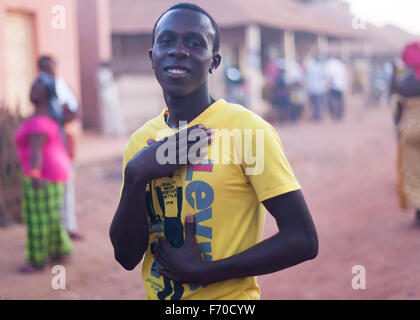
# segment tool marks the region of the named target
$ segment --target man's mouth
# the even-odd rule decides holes
[[[171,74],[176,75],[181,75],[189,73],[189,70],[187,68],[183,67],[169,67],[165,68],[165,71]]]

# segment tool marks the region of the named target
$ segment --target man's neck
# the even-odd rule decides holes
[[[171,128],[177,128],[180,126],[180,122],[184,122],[189,123],[216,101],[211,97],[207,86],[200,88],[187,96],[181,97],[176,97],[164,94],[165,101],[168,108],[169,115],[168,116],[169,118],[167,122]]]

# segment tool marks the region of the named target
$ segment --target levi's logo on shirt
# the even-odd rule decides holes
[[[213,172],[213,164],[211,160],[207,160],[206,163],[200,163],[195,165],[187,166],[186,175],[186,180],[188,181],[192,180],[193,171],[194,172]]]

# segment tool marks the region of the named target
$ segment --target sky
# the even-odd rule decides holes
[[[355,15],[372,23],[381,26],[388,23],[396,25],[412,33],[420,35],[420,0],[344,0],[350,4],[351,12]]]

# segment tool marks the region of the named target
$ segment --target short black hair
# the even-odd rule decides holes
[[[42,55],[44,56],[39,57],[38,62],[37,60],[38,68],[41,70],[43,70],[44,66],[47,61],[54,61],[54,60],[51,56],[47,55]]]
[[[215,39],[214,43],[213,50],[214,53],[219,51],[220,47],[220,35],[219,28],[214,18],[205,10],[199,6],[191,3],[180,3],[171,7],[162,14],[161,15],[156,22],[153,29],[152,38],[152,46],[154,45],[155,41],[155,32],[157,25],[163,16],[168,12],[177,9],[186,9],[201,13],[207,16],[210,20],[215,32]]]

